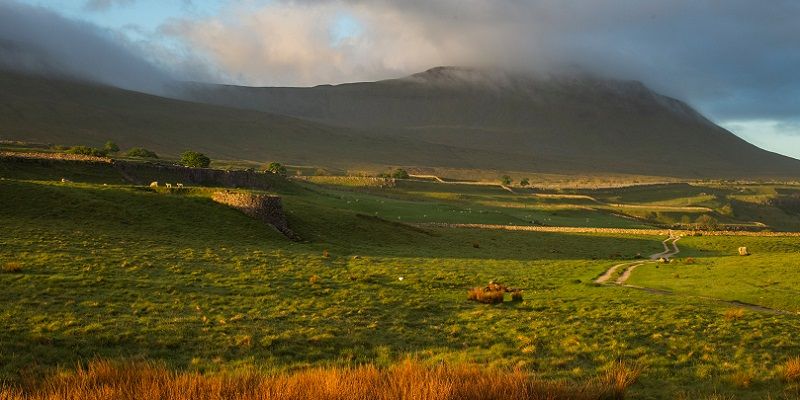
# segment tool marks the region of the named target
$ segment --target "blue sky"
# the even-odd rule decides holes
[[[118,61],[131,76],[136,75],[133,65],[145,61],[177,79],[252,85],[308,85],[382,79],[402,76],[440,65],[493,66],[541,70],[576,67],[613,78],[639,80],[659,92],[688,102],[709,118],[751,142],[769,150],[800,158],[800,42],[800,2],[792,0],[753,1],[743,0],[692,0],[654,1],[603,0],[41,0],[0,0],[0,6],[21,3],[47,8],[64,27],[73,21],[83,21],[85,34],[101,36],[132,56]],[[84,50],[85,60],[70,60],[80,69],[92,70],[91,49]],[[113,64],[97,74],[114,77]],[[75,37],[75,46],[91,42]],[[150,72],[140,74],[143,81]]]

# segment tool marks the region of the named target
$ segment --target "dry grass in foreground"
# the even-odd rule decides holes
[[[153,363],[117,363],[105,361],[95,361],[73,373],[54,375],[28,388],[22,389],[8,387],[0,389],[0,400],[157,400],[193,400],[316,399],[320,400],[359,399],[429,399],[433,400],[510,399],[623,399],[625,390],[636,380],[639,370],[625,363],[615,363],[604,374],[589,382],[581,384],[535,380],[522,371],[495,370],[473,365],[428,367],[413,361],[406,361],[385,369],[368,366],[353,368],[319,368],[278,375],[266,375],[256,372],[207,375],[184,372],[173,372]]]

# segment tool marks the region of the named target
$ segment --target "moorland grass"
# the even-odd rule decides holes
[[[413,354],[421,363],[478,363],[489,368],[515,368],[535,372],[538,379],[587,382],[621,360],[638,365],[642,375],[629,390],[634,397],[669,398],[683,390],[700,398],[716,393],[750,399],[783,394],[792,383],[784,380],[784,365],[800,353],[798,316],[748,311],[739,319],[728,320],[723,315],[730,306],[695,296],[663,296],[621,287],[596,286],[590,281],[618,262],[609,255],[653,254],[662,250],[659,237],[405,228],[395,220],[358,217],[359,211],[341,207],[342,200],[298,187],[281,193],[290,226],[308,243],[289,242],[275,230],[210,200],[206,189],[180,194],[134,187],[0,180],[0,263],[11,261],[25,265],[21,273],[0,275],[0,350],[0,380],[17,383],[25,376],[45,376],[55,368],[95,359],[142,359],[162,363],[168,370],[214,372],[251,368],[266,374],[306,367],[370,365],[386,368]],[[783,260],[797,249],[795,242],[778,238],[693,237],[681,239],[681,248],[697,263],[660,265],[658,273],[674,267],[701,269],[712,263]],[[466,290],[492,280],[512,283],[526,292],[523,301],[489,305],[467,301]],[[738,387],[730,378],[738,371],[753,371],[748,388]],[[752,257],[725,257],[740,244],[753,249]],[[777,268],[786,283],[796,278],[796,271]],[[649,265],[636,270],[631,281],[652,273]],[[792,307],[791,296],[775,295],[772,300]],[[768,273],[773,262],[760,263]]]

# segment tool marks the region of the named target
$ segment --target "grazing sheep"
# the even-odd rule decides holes
[[[739,247],[738,250],[739,255],[742,256],[746,256],[750,255],[749,251],[748,251],[747,247]]]
[[[178,188],[182,188],[185,186],[181,183],[176,183],[176,187]]]
[[[168,188],[172,188],[172,184],[168,183],[165,183],[166,187]]]
[[[71,181],[65,178],[61,178],[61,183],[70,183]]]
[[[157,181],[154,181],[149,184],[149,187],[154,188],[158,187],[159,185]]]

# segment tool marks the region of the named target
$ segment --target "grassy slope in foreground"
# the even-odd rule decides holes
[[[784,391],[777,366],[800,350],[798,317],[751,313],[731,322],[723,317],[727,305],[681,296],[662,297],[622,288],[592,286],[589,282],[615,262],[601,258],[611,250],[647,254],[660,250],[658,238],[447,230],[418,231],[335,208],[308,191],[297,189],[282,192],[292,228],[312,243],[297,244],[286,241],[273,230],[209,200],[203,189],[188,195],[174,195],[127,187],[57,184],[0,180],[0,195],[2,223],[0,261],[19,263],[21,273],[0,273],[0,305],[2,376],[13,379],[23,368],[68,365],[94,357],[115,358],[141,357],[165,362],[171,368],[207,371],[250,366],[266,370],[280,370],[294,366],[367,363],[386,365],[413,353],[423,361],[474,361],[494,366],[519,366],[544,378],[588,379],[620,358],[640,363],[645,371],[633,390],[634,395],[671,398],[673,393],[735,393],[746,399]],[[490,307],[465,301],[465,290],[493,279],[525,289],[525,301]],[[730,380],[741,371],[752,374],[753,384],[747,389],[737,388]]]

